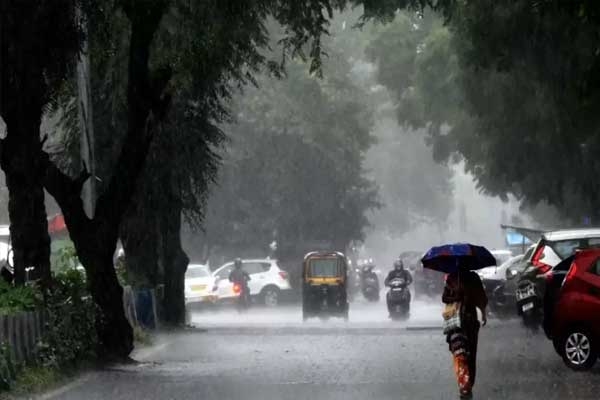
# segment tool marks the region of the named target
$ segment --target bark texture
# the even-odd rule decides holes
[[[127,103],[128,121],[127,131],[114,173],[107,188],[97,200],[95,214],[92,220],[86,216],[80,196],[83,184],[90,176],[85,170],[75,179],[65,175],[45,156],[45,186],[57,201],[60,206],[79,258],[86,270],[92,296],[99,307],[97,326],[99,341],[99,355],[111,359],[127,358],[133,348],[133,331],[125,316],[122,296],[123,290],[118,281],[113,262],[121,222],[134,194],[138,178],[143,170],[151,141],[169,104],[169,97],[164,94],[165,88],[171,77],[171,72],[168,68],[157,71],[150,77],[149,62],[150,46],[166,8],[165,1],[123,0],[120,4],[131,23],[128,74]]]

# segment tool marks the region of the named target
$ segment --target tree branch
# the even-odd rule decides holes
[[[150,7],[147,1],[131,0],[122,0],[121,3],[131,23],[129,54],[127,100],[128,124],[127,131],[114,173],[105,192],[97,199],[96,218],[106,220],[112,226],[118,226],[134,194],[138,179],[142,172],[153,136],[157,126],[156,122],[166,115],[171,98],[165,94],[165,90],[172,76],[172,69],[165,67],[157,70],[151,78],[149,69],[150,47],[163,15],[167,11],[168,1],[155,1]]]
[[[88,179],[90,175],[85,166],[83,171],[75,180],[64,173],[51,161],[49,155],[43,151],[40,151],[40,165],[44,172],[44,176],[43,180],[45,189],[52,195],[59,205],[64,217],[69,230],[77,236],[82,235],[88,235],[91,231],[91,221],[85,213],[82,200],[80,196],[83,184]]]

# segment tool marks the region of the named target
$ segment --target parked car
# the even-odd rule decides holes
[[[491,312],[498,317],[502,317],[510,315],[514,313],[514,308],[515,300],[514,289],[511,294],[507,289],[507,281],[511,278],[508,272],[510,267],[521,264],[525,255],[519,255],[510,258],[499,266],[495,267],[488,267],[478,271],[489,300],[489,307]]]
[[[553,285],[560,285],[564,276],[559,270],[553,270],[561,261],[574,254],[577,249],[586,249],[600,246],[600,229],[580,229],[556,231],[544,233],[535,248],[529,261],[528,266],[518,278],[516,294],[517,300],[517,311],[523,318],[526,325],[536,329],[544,322],[544,298],[548,281],[554,281]]]
[[[499,250],[492,250],[491,253],[494,257],[496,260],[496,265],[498,266],[502,264],[512,257],[513,257],[513,252],[510,250],[505,249],[501,249]]]
[[[489,293],[502,281],[506,279],[506,269],[510,266],[504,264],[513,258],[512,252],[509,250],[492,250],[491,252],[496,260],[496,265],[488,266],[477,271],[485,286],[487,284],[486,290],[489,289]]]
[[[490,300],[490,308],[497,316],[506,317],[513,315],[517,304],[516,295],[518,276],[528,267],[528,262],[536,246],[531,246],[525,253],[524,255],[516,256],[515,260],[512,261],[505,272],[505,280],[492,289]]]
[[[476,272],[481,276],[482,281],[491,283],[493,287],[507,279],[507,272],[510,267],[522,261],[524,255],[519,255],[508,258],[500,264],[496,266],[487,267],[479,270]]]
[[[200,264],[189,264],[185,276],[185,296],[186,304],[196,303],[197,304],[213,304],[218,298],[217,293],[216,280],[214,276],[212,275],[208,266]]]
[[[251,297],[263,303],[267,306],[277,306],[285,296],[291,295],[291,287],[288,277],[288,273],[280,269],[277,261],[272,259],[255,259],[251,260],[242,260],[242,267],[249,275],[251,280],[248,283]],[[219,302],[226,302],[231,301],[237,297],[233,290],[233,285],[229,280],[229,276],[234,267],[234,263],[230,262],[225,264],[212,273],[217,282],[217,291]]]
[[[575,370],[586,370],[591,368],[597,360],[600,350],[600,249],[591,249],[577,252],[573,258],[559,294],[558,300],[555,307],[551,330],[555,349],[562,358],[567,366]]]
[[[542,280],[545,282],[537,285],[539,286],[544,285],[544,293],[542,302],[543,308],[543,326],[545,334],[548,338],[552,339],[551,325],[553,324],[554,309],[559,296],[560,291],[565,278],[576,255],[571,256],[566,258],[547,272],[542,275],[537,275],[536,280]]]
[[[524,272],[529,265],[529,262],[534,251],[537,245],[531,245],[522,256],[521,260],[509,266],[506,272],[506,277],[507,281],[511,281],[513,284],[512,296],[514,297],[516,290],[516,284],[518,281],[518,276]]]

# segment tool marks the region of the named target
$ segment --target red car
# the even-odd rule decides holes
[[[600,249],[581,250],[576,253],[568,273],[565,278],[555,310],[553,321],[552,335],[555,348],[562,357],[567,366],[575,370],[586,370],[591,368],[597,360],[600,350]]]

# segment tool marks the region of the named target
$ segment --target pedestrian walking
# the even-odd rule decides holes
[[[480,326],[477,313],[478,308],[481,313],[483,326],[487,323],[486,309],[488,300],[480,278],[477,274],[471,271],[456,271],[447,276],[446,283],[442,297],[442,301],[446,306],[444,312],[444,317],[447,322],[450,317],[458,320],[453,327],[449,327],[446,332],[446,340],[453,357],[454,368],[461,398],[472,398],[472,390],[475,383],[478,337]]]
[[[461,398],[471,398],[476,375],[476,362],[478,339],[480,324],[477,314],[477,309],[481,310],[483,326],[487,323],[486,309],[488,300],[481,280],[474,270],[496,265],[496,260],[486,248],[466,243],[458,243],[433,247],[421,259],[424,268],[446,273],[446,280],[442,300],[445,305],[443,314],[444,322],[444,333],[451,352],[453,356],[453,361]]]

